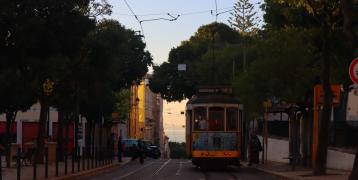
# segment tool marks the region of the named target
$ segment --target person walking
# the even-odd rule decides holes
[[[122,138],[120,135],[118,138],[117,150],[118,148],[118,162],[122,162],[122,153],[123,151]]]
[[[259,162],[259,152],[262,151],[262,147],[260,141],[257,136],[256,134],[251,134],[251,138],[249,142],[249,164],[247,165],[251,166],[253,164],[258,164]]]
[[[140,163],[143,164],[144,162],[144,145],[142,141],[140,140],[138,140],[137,151],[137,155],[139,158]]]

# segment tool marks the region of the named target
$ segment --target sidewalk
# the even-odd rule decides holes
[[[99,163],[96,169],[95,166],[95,162],[93,168],[91,168],[91,160],[89,163],[89,169],[87,169],[87,159],[85,162],[85,171],[83,169],[81,160],[80,167],[80,171],[78,171],[78,165],[76,161],[74,164],[74,173],[72,173],[72,161],[69,159],[67,162],[67,176],[65,173],[65,163],[60,161],[59,166],[59,175],[60,176],[56,177],[56,164],[54,163],[49,164],[48,169],[48,179],[58,180],[61,179],[73,179],[79,176],[90,174],[95,174],[105,170],[123,165],[129,162],[131,158],[124,157],[120,164],[117,159],[113,160],[112,164],[108,164],[100,166],[99,167]],[[2,179],[7,180],[17,180],[17,170],[13,162],[11,168],[6,168],[3,160],[2,165]],[[33,180],[33,165],[21,166],[21,180]],[[45,168],[44,164],[37,164],[37,179],[45,179]]]
[[[296,166],[296,167],[295,171],[292,170],[292,166],[287,163],[282,163],[269,161],[265,164],[253,165],[252,167],[270,174],[274,175],[283,179],[294,180],[347,180],[350,174],[350,171],[336,170],[328,169],[327,171],[327,175],[321,176],[312,176],[312,169],[310,168],[305,168],[301,166]],[[247,166],[246,163],[245,166]]]

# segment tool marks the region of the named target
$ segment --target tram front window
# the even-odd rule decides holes
[[[236,108],[229,108],[226,110],[227,124],[226,122],[227,126],[227,131],[236,131],[238,127],[238,109]]]
[[[220,107],[213,107],[209,108],[209,130],[212,131],[223,131],[224,129],[224,108]]]
[[[194,109],[194,130],[199,131],[203,131],[207,130],[207,116],[206,118],[207,114],[206,109],[205,107],[198,107]]]

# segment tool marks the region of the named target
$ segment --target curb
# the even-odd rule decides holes
[[[83,171],[68,175],[64,176],[49,178],[51,180],[62,180],[75,179],[81,177],[83,178],[84,177],[96,175],[100,174],[104,172],[110,171],[116,168],[124,165],[128,163],[129,162],[121,162],[123,163],[118,163],[107,165],[100,167]]]

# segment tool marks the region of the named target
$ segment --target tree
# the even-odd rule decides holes
[[[118,117],[121,122],[121,123],[125,123],[126,119],[128,118],[128,114],[130,111],[130,92],[128,89],[124,89],[118,92],[115,92],[115,99],[114,112],[117,112],[119,115],[119,117]]]
[[[231,13],[232,17],[231,18],[230,16],[228,21],[232,27],[233,26],[243,37],[242,45],[243,55],[243,70],[246,71],[247,62],[246,55],[246,42],[245,37],[248,36],[252,35],[257,31],[258,21],[257,13],[254,9],[254,5],[248,0],[239,0],[235,3],[234,8],[234,12]]]
[[[81,97],[80,98],[80,112],[88,121],[90,126],[89,130],[92,137],[88,138],[87,144],[94,143],[94,127],[98,125],[103,128],[103,122],[109,125],[110,121],[111,113],[118,108],[118,92],[129,87],[134,82],[138,82],[147,72],[149,67],[152,63],[152,59],[150,53],[145,50],[145,45],[141,38],[135,35],[134,31],[124,28],[118,21],[112,20],[103,20],[98,22],[95,29],[91,32],[86,40],[84,49],[86,53],[84,55],[85,60],[78,72],[79,84]],[[100,146],[104,140],[100,138]],[[125,106],[124,104],[119,106]]]
[[[332,108],[332,103],[331,80],[331,65],[332,61],[330,52],[332,47],[332,43],[331,39],[340,15],[339,3],[336,1],[306,1],[295,0],[288,2],[295,6],[301,6],[305,8],[316,20],[320,26],[321,35],[320,40],[321,40],[320,47],[322,67],[321,81],[322,83],[324,93],[323,110],[322,117],[319,123],[318,145],[317,152],[317,157],[315,161],[315,165],[313,170],[313,174],[317,175],[321,175],[326,173],[326,166],[328,146],[328,131],[330,119],[330,115]]]
[[[164,99],[171,101],[179,101],[185,98],[189,98],[195,93],[197,85],[224,84],[230,84],[232,79],[226,76],[232,77],[232,71],[217,67],[225,66],[232,70],[233,60],[238,58],[238,52],[233,51],[240,41],[241,37],[237,32],[226,25],[221,23],[212,23],[201,27],[200,27],[195,34],[188,40],[182,42],[180,46],[174,48],[170,51],[168,61],[159,66],[155,66],[153,75],[150,80],[150,87],[153,92],[160,93]],[[177,65],[183,63],[187,65],[187,70],[184,72],[177,72]]]
[[[28,110],[31,106],[36,101],[35,94],[32,87],[27,78],[26,73],[16,68],[11,68],[10,67],[1,70],[0,77],[1,86],[0,89],[0,96],[2,100],[0,107],[0,114],[5,113],[6,117],[6,125],[4,138],[2,139],[6,149],[5,153],[9,156],[10,150],[10,145],[12,142],[12,137],[11,130],[13,126],[12,125],[16,117],[18,111],[24,111]],[[11,159],[7,158],[7,166],[10,166]]]
[[[230,24],[232,26],[242,34],[250,34],[258,25],[258,20],[257,13],[254,9],[254,4],[250,3],[250,0],[239,0],[235,3],[234,8],[234,12],[230,13],[232,16],[231,18],[230,16],[228,21]]]
[[[357,22],[356,21],[358,14],[352,12],[357,12],[358,2],[356,1],[344,0],[340,0],[341,8],[342,15],[344,19],[344,25],[343,23],[344,31],[345,35],[349,41],[353,52],[355,51],[355,55],[357,55],[356,50],[357,52],[358,47],[357,43],[358,39],[357,31],[353,30],[357,28],[356,24],[354,28],[353,21]],[[350,173],[349,180],[351,180],[358,179],[358,149],[357,148],[355,156],[354,164],[352,170],[351,175]]]
[[[330,88],[333,79],[331,75],[332,73],[332,66],[337,63],[341,65],[347,65],[346,55],[345,57],[338,54],[345,51],[335,49],[337,42],[344,45],[346,43],[339,42],[342,33],[340,27],[342,27],[341,16],[341,7],[338,1],[315,1],[293,0],[291,1],[275,1],[281,4],[277,6],[286,5],[288,12],[293,12],[292,9],[303,12],[304,17],[294,16],[296,18],[288,18],[289,20],[296,19],[296,23],[286,25],[294,26],[301,26],[318,32],[316,36],[314,45],[317,49],[316,55],[317,59],[316,62],[319,62],[319,66],[321,70],[320,77],[324,92],[324,98],[322,119],[320,120],[319,131],[319,140],[316,164],[313,173],[316,175],[325,174],[326,166],[326,161],[328,141],[328,131],[330,114],[331,110],[332,96]],[[271,3],[273,1],[265,1]],[[303,19],[309,20],[307,22]],[[348,52],[350,55],[352,52]],[[282,24],[288,23],[286,22]]]
[[[312,35],[307,31],[298,28],[296,29],[291,29],[271,31],[266,33],[265,38],[256,41],[256,49],[258,49],[256,59],[249,68],[247,73],[241,73],[235,80],[234,86],[238,95],[243,102],[246,108],[250,109],[251,113],[258,114],[262,112],[262,102],[266,100],[270,97],[277,97],[284,101],[292,103],[297,103],[304,100],[304,96],[307,91],[312,91],[309,87],[314,84],[315,77],[317,74],[317,67],[311,65],[313,60],[312,55],[314,48],[309,42]]]
[[[3,8],[8,10],[2,11],[1,22],[2,25],[1,32],[6,37],[1,39],[1,56],[7,58],[12,64],[17,64],[20,71],[26,71],[26,75],[33,88],[37,100],[41,103],[40,122],[37,145],[38,149],[37,154],[39,155],[43,154],[46,115],[50,104],[50,98],[53,94],[51,92],[64,72],[59,70],[66,65],[69,61],[77,58],[79,54],[83,38],[85,37],[93,25],[94,21],[87,16],[83,14],[83,10],[88,8],[89,2],[69,1],[39,1],[28,0],[24,1],[5,1]],[[12,65],[8,63],[3,67],[9,67]]]

